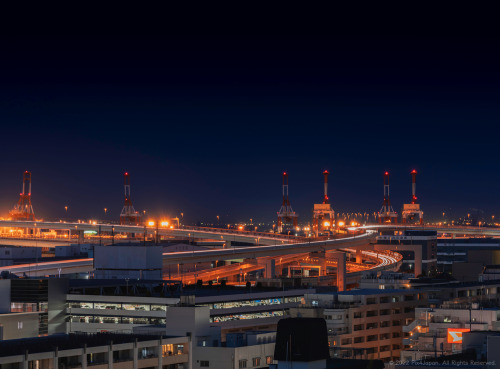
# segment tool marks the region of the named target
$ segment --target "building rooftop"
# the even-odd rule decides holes
[[[174,336],[159,335],[130,334],[110,333],[102,333],[88,334],[82,333],[58,334],[49,336],[11,340],[0,341],[0,357],[19,355],[23,355],[27,353],[38,353],[54,351],[56,347],[60,350],[66,350],[70,349],[81,348],[85,346],[90,347],[94,347],[108,345],[112,342],[118,344],[135,342],[135,340],[142,341],[146,341],[164,338],[172,337]]]
[[[353,290],[338,292],[337,292],[333,294],[342,295],[353,295],[357,296],[364,295],[381,295],[385,294],[389,295],[398,294],[405,294],[418,292],[417,290],[411,289],[353,289]]]
[[[205,285],[201,287],[195,285],[188,287],[180,288],[180,280],[163,280],[111,279],[69,279],[69,294],[120,296],[127,296],[127,288],[128,286],[130,296],[164,297],[171,297],[190,296],[203,297],[233,295],[250,295],[256,293],[273,292],[277,295],[279,292],[283,292],[283,288],[273,287],[255,287],[248,288],[244,287],[215,285],[211,286]],[[288,295],[290,295],[289,291],[299,290],[303,294],[306,288],[284,288]]]

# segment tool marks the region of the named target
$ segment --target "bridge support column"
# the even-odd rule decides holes
[[[327,254],[332,259],[337,262],[337,280],[336,280],[338,291],[345,291],[346,287],[346,254],[343,252],[332,252]]]
[[[327,261],[324,254],[323,254],[318,257],[318,263],[320,267],[320,271],[319,275],[322,276],[326,276],[327,268]]]
[[[229,248],[232,247],[231,241],[227,240],[226,242],[225,240],[225,248]]]
[[[70,229],[69,232],[69,239],[71,243],[71,241],[72,235],[77,234],[78,236],[78,243],[83,243],[84,241],[84,231],[82,230],[74,230]]]
[[[356,252],[356,263],[361,264],[362,262],[362,250],[357,249]]]
[[[275,278],[276,275],[275,270],[275,260],[273,259],[262,259],[258,258],[257,260],[257,264],[259,265],[263,265],[264,267],[264,278]]]

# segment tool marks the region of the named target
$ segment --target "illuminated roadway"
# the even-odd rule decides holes
[[[272,246],[248,246],[196,251],[190,251],[163,253],[163,258],[164,264],[172,264],[202,262],[220,260],[242,259],[249,258],[253,259],[259,257],[276,256],[309,252],[315,252],[342,249],[348,247],[360,247],[365,246],[371,242],[375,241],[376,234],[373,230],[360,235],[335,239],[318,241],[311,241],[289,244],[280,244]]]
[[[0,267],[0,272],[7,271],[20,276],[24,274],[28,276],[41,276],[89,272],[94,270],[92,258],[88,258],[84,259],[62,260],[57,261],[33,263],[29,264],[20,264]]]
[[[263,269],[264,268],[262,264],[245,261],[241,263],[237,263],[220,267],[195,271],[190,271],[172,274],[168,279],[177,279],[187,284],[194,283],[199,279],[204,281],[211,280],[216,280],[241,275],[244,281],[246,274]],[[361,276],[362,272],[368,270],[376,271],[389,269],[394,270],[399,268],[402,258],[400,254],[389,252],[362,251],[364,261],[367,259],[374,261],[376,265],[360,264],[348,261],[346,263],[348,281],[352,281]],[[319,261],[314,257],[309,257],[308,253],[303,254],[293,254],[289,255],[263,258],[264,259],[274,259],[276,267],[288,264],[292,267],[294,267],[293,263],[297,263],[299,268],[305,269],[318,267],[317,262]],[[332,260],[327,260],[327,266],[336,267],[337,262]],[[344,249],[341,251],[356,252],[356,249]]]
[[[352,227],[352,229],[367,230],[374,230],[383,228],[390,229],[399,229],[403,230],[405,229],[428,230],[436,230],[438,234],[466,235],[470,235],[493,236],[500,237],[500,228],[482,227],[452,226],[454,227],[436,226],[408,225],[407,224],[378,224],[374,225],[368,225],[356,227]]]
[[[29,228],[59,230],[64,230],[73,232],[86,231],[90,231],[112,233],[116,234],[121,233],[128,233],[140,236],[146,232],[148,235],[153,234],[157,231],[159,235],[198,239],[209,239],[223,241],[248,243],[259,245],[274,245],[288,243],[299,242],[305,239],[292,236],[263,232],[253,232],[230,229],[199,227],[185,227],[172,229],[167,227],[145,226],[139,226],[111,224],[72,223],[60,222],[14,221],[4,220],[0,220],[0,227],[13,228]]]
[[[307,239],[303,238],[264,232],[258,232],[242,231],[231,229],[200,227],[186,227],[170,229],[166,227],[144,226],[137,226],[113,224],[101,224],[81,223],[21,221],[0,220],[0,227],[19,228],[36,228],[41,229],[64,230],[75,232],[82,231],[90,231],[112,233],[132,233],[140,236],[145,232],[148,234],[154,234],[157,230],[159,235],[175,237],[206,239],[241,242],[259,245],[275,245],[288,243],[297,243]],[[413,225],[402,225],[394,224],[382,225],[377,224],[349,228],[355,230],[374,230],[382,228],[395,229],[412,229],[435,230],[439,233],[454,234],[468,234],[473,235],[496,236],[500,237],[500,228],[476,227],[444,227]]]
[[[415,229],[436,230],[440,233],[453,234],[465,234],[489,236],[500,236],[500,228],[462,227],[447,227],[400,225],[372,225],[350,228],[352,230],[366,231],[365,234],[355,236],[319,241],[311,241],[304,238],[289,237],[278,234],[259,232],[248,232],[215,228],[185,227],[178,229],[159,227],[134,226],[113,224],[70,223],[58,222],[9,221],[0,220],[0,227],[21,228],[33,228],[59,230],[109,232],[120,233],[151,234],[156,232],[160,235],[198,239],[207,239],[251,243],[259,246],[241,247],[229,247],[221,249],[167,253],[163,254],[163,264],[174,264],[221,260],[241,259],[296,254],[350,248],[363,247],[375,240],[376,234],[373,230],[382,228],[393,229]],[[41,275],[75,272],[92,270],[92,259],[79,259],[63,261],[38,263],[34,273],[32,264],[1,267],[0,271],[7,270],[17,274],[23,273]],[[393,258],[388,257],[379,264],[383,267],[388,266],[398,261]],[[384,258],[381,253],[371,252],[379,257]]]

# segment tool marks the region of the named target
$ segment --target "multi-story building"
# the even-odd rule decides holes
[[[171,295],[163,290],[160,281],[105,280],[99,281],[71,281],[70,293],[66,295],[67,307],[66,312],[68,317],[67,332],[86,332],[115,331],[132,332],[135,327],[149,325],[166,325],[166,312],[169,306],[183,305],[187,304],[210,307],[210,324],[222,327],[222,338],[226,333],[234,333],[249,329],[274,330],[279,319],[287,315],[290,307],[298,306],[306,293],[316,291],[309,289],[262,291],[249,291],[245,289],[233,290],[216,289],[187,292],[182,296],[177,292]]]
[[[469,262],[474,263],[479,262],[485,265],[490,264],[500,264],[500,242],[498,239],[490,238],[439,238],[437,242],[437,264],[439,272],[452,272],[453,265],[457,263],[465,263]]]
[[[462,333],[470,331],[500,331],[500,309],[496,308],[480,308],[479,303],[467,304],[459,304],[450,302],[444,304],[439,308],[417,308],[415,311],[415,319],[404,327],[403,331],[409,334],[404,343],[408,347],[400,353],[402,361],[410,361],[436,357],[437,356],[456,354],[462,352]]]
[[[166,368],[179,369],[186,369],[191,368],[192,357],[190,337],[174,337],[128,334],[98,333],[100,334],[80,334],[56,335],[27,339],[0,341],[0,368],[11,369],[25,368],[30,369],[44,369],[61,368],[84,369],[88,367],[95,369],[132,369],[147,368],[162,369]]]
[[[65,333],[65,322],[66,318],[65,311],[67,285],[68,281],[64,279],[35,279],[17,278],[15,279],[0,279],[0,326],[3,325],[3,335],[4,339],[15,338],[23,338],[35,336],[40,336],[57,333]],[[36,327],[34,327],[35,322],[37,322]]]
[[[420,274],[428,275],[437,271],[437,231],[433,230],[417,230],[405,229],[407,230],[387,231],[381,231],[377,237],[377,244],[390,245],[395,246],[390,249],[403,255],[403,262],[401,270],[413,273],[417,276]]]
[[[330,349],[332,357],[372,359],[380,359],[386,362],[398,359],[403,348],[403,326],[409,324],[414,318],[415,307],[426,306],[427,301],[425,292],[407,289],[403,290],[390,290],[362,289],[330,294],[306,294],[304,303],[299,307],[290,309],[290,317],[322,317],[327,321]]]
[[[438,307],[444,302],[452,300],[455,302],[466,303],[476,302],[495,301],[500,298],[500,280],[494,278],[495,274],[500,275],[500,273],[490,273],[491,280],[486,277],[484,281],[466,282],[457,281],[449,278],[432,278],[428,277],[418,278],[408,278],[406,273],[392,273],[384,272],[382,273],[369,273],[363,276],[360,282],[360,288],[372,288],[386,290],[401,288],[405,288],[423,291],[427,294],[429,307],[434,308]],[[496,271],[492,266],[491,271]]]
[[[263,368],[267,367],[274,362],[274,353],[276,337],[276,332],[258,331],[249,331],[240,333],[231,333],[226,336],[227,340],[225,346],[199,346],[193,347],[193,355],[195,359],[193,362],[193,368],[207,368],[207,367],[220,369],[247,368]]]
[[[410,288],[411,275],[404,273],[391,272],[387,271],[380,272],[368,272],[364,273],[359,282],[359,289],[401,289]]]

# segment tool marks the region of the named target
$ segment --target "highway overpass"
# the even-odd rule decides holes
[[[98,234],[102,232],[115,234],[122,233],[133,234],[139,237],[144,234],[153,235],[157,232],[161,236],[178,237],[192,239],[209,239],[223,241],[228,243],[235,242],[247,243],[257,245],[274,245],[300,242],[306,239],[298,237],[272,233],[243,231],[231,229],[212,228],[204,227],[185,227],[172,229],[167,227],[145,226],[136,226],[113,224],[73,223],[61,222],[13,221],[4,220],[0,220],[0,227],[28,229],[40,229],[61,230],[75,233],[87,231],[94,231]]]

